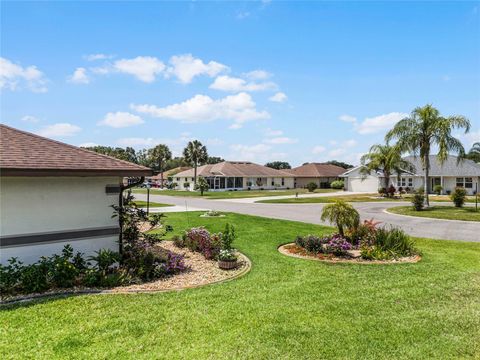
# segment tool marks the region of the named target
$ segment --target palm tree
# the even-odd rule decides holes
[[[467,155],[467,158],[474,161],[475,162],[480,163],[480,142],[475,142],[472,146]]]
[[[194,140],[189,142],[183,151],[183,155],[186,161],[190,163],[194,168],[194,189],[197,181],[197,166],[207,161],[208,157],[207,149],[199,140]]]
[[[396,174],[398,178],[404,171],[415,172],[414,166],[409,162],[401,158],[401,152],[394,146],[377,144],[372,146],[367,154],[363,155],[361,159],[362,168],[360,170],[361,174],[367,175],[374,171],[382,171],[385,179],[385,188],[389,187],[391,175]]]
[[[167,161],[171,160],[172,156],[172,154],[170,150],[167,145],[160,144],[149,150],[150,154],[149,155],[153,162],[158,164],[158,168],[160,172],[161,176],[161,188],[163,188],[164,184],[163,171],[164,173],[164,166]]]
[[[340,235],[344,236],[344,229],[357,228],[359,224],[360,218],[358,211],[354,209],[351,205],[342,200],[338,200],[333,203],[326,205],[323,209],[321,215],[321,221],[329,221],[330,223],[334,223],[337,227]]]
[[[409,152],[416,156],[420,156],[424,171],[424,180],[425,202],[426,206],[429,206],[428,190],[428,181],[430,166],[429,158],[432,147],[438,147],[437,159],[442,165],[448,157],[449,152],[454,152],[459,154],[459,162],[465,155],[465,151],[461,142],[451,134],[453,129],[465,129],[466,134],[470,129],[470,122],[466,117],[459,115],[445,117],[441,116],[438,110],[431,105],[427,105],[423,107],[418,107],[413,110],[410,116],[401,120],[387,133],[385,138],[387,142],[393,139],[398,140],[396,145],[401,152]]]

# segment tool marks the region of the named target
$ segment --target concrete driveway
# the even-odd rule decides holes
[[[362,219],[374,219],[383,223],[398,226],[412,236],[438,239],[480,242],[480,223],[474,222],[447,220],[442,220],[405,216],[387,213],[383,211],[390,207],[411,204],[408,202],[359,202],[351,204],[359,211]],[[150,201],[177,205],[179,209],[207,209],[245,214],[287,220],[318,224],[324,224],[320,220],[320,214],[324,204],[271,204],[210,200],[199,198],[176,197],[160,195],[150,195]],[[146,200],[146,194],[135,194],[135,197],[141,200]]]

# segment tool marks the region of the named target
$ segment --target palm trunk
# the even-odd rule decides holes
[[[197,177],[197,164],[195,161],[194,166],[194,191],[196,187]]]
[[[159,164],[160,166],[161,182],[160,186],[163,190],[164,184],[163,168],[163,164],[161,160]]]
[[[425,202],[425,207],[429,207],[429,199],[428,188],[429,168],[429,158],[428,154],[424,156],[424,163],[425,169],[424,182]]]

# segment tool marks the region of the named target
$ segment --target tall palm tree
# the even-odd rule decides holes
[[[384,187],[388,188],[390,183],[390,179],[393,174],[396,174],[398,178],[405,171],[411,172],[415,171],[414,166],[409,162],[401,158],[401,152],[394,146],[377,144],[372,146],[369,150],[369,153],[362,156],[361,161],[362,166],[360,170],[361,174],[367,175],[374,171],[382,171],[384,176],[385,182]]]
[[[161,188],[163,188],[164,184],[164,180],[163,176],[164,168],[165,163],[172,158],[172,154],[170,150],[167,145],[161,144],[160,144],[149,150],[151,156],[150,157],[154,163],[158,164],[158,168],[160,172],[161,176]]]
[[[189,142],[183,151],[183,155],[186,161],[190,163],[194,168],[194,188],[196,187],[197,177],[197,167],[203,163],[207,162],[208,156],[207,149],[199,140],[194,140]]]
[[[438,110],[429,104],[423,107],[418,107],[413,110],[410,116],[401,120],[387,133],[385,138],[387,142],[393,139],[397,140],[396,145],[401,152],[409,152],[416,156],[420,156],[424,171],[425,206],[429,206],[428,189],[428,181],[430,166],[429,156],[433,146],[438,148],[437,159],[442,165],[448,157],[449,152],[456,152],[459,156],[459,160],[465,156],[465,151],[461,141],[456,138],[452,135],[452,130],[457,129],[464,129],[466,134],[470,129],[470,122],[466,117],[459,115],[445,117],[441,116]]]
[[[480,163],[480,142],[475,142],[472,146],[467,155],[467,158],[474,161],[475,162]]]

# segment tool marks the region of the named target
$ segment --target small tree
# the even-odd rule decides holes
[[[444,188],[440,185],[435,185],[433,189],[433,190],[436,195],[440,195],[443,189]]]
[[[351,205],[342,200],[338,200],[334,202],[336,203],[329,204],[324,207],[322,211],[321,218],[322,221],[329,221],[330,223],[334,223],[337,227],[340,235],[344,236],[344,228],[351,228],[353,229],[358,227],[360,221],[360,217],[358,211],[354,209]]]
[[[311,182],[306,185],[306,186],[309,192],[314,192],[317,188],[318,187],[316,183],[312,182]]]
[[[334,181],[330,184],[330,187],[333,189],[343,189],[344,187],[344,181],[342,180],[336,180]]]
[[[455,205],[455,207],[462,207],[464,204],[466,200],[466,197],[467,193],[465,189],[461,187],[456,187],[454,191],[451,195],[450,197],[453,202]]]
[[[424,205],[425,198],[424,191],[423,189],[418,189],[414,194],[411,200],[413,208],[417,211],[421,211],[423,209]]]
[[[205,192],[209,190],[209,185],[205,178],[203,177],[199,177],[197,181],[197,183],[195,187],[195,190],[200,191],[201,195],[202,197],[204,193]]]

